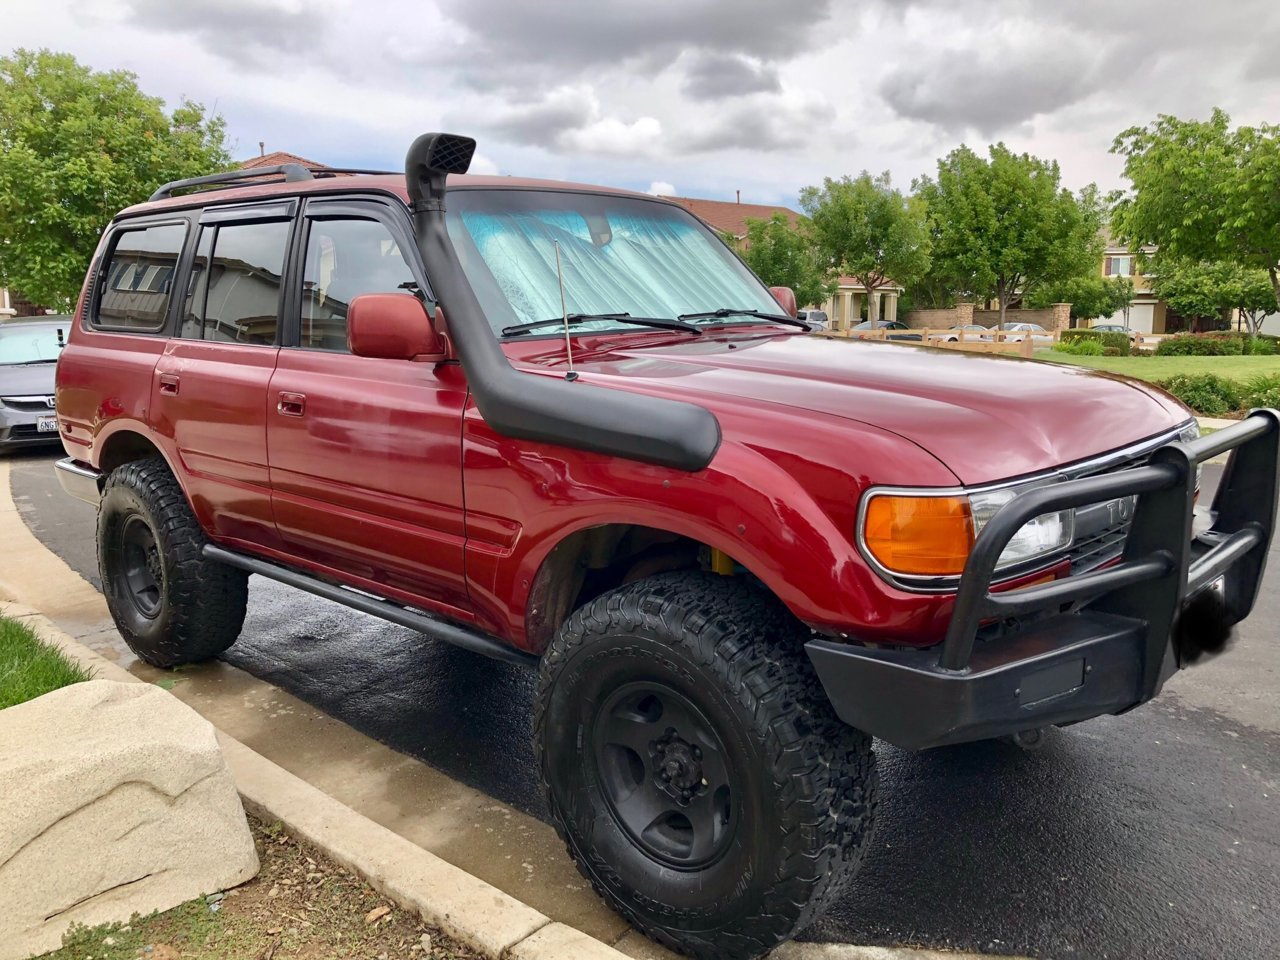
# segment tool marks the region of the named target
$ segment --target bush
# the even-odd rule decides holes
[[[1208,416],[1219,416],[1240,409],[1244,404],[1244,392],[1242,385],[1230,379],[1211,374],[1178,375],[1156,383],[1198,413]]]
[[[1060,342],[1072,343],[1085,342],[1099,342],[1104,348],[1113,347],[1121,351],[1121,355],[1129,350],[1130,340],[1128,333],[1113,331],[1104,331],[1082,328],[1061,331],[1059,337]]]
[[[1053,350],[1071,355],[1084,356],[1102,356],[1105,349],[1100,341],[1091,339],[1078,339],[1072,340],[1060,340],[1053,345]]]
[[[1085,328],[1078,328],[1064,330],[1060,332],[1060,342],[1072,342],[1084,340],[1100,340],[1103,332]]]
[[[1228,333],[1215,333],[1211,334],[1180,334],[1161,340],[1156,352],[1159,356],[1213,356],[1242,355],[1245,349],[1245,338],[1238,334]]]
[[[1277,351],[1277,345],[1274,338],[1263,336],[1245,338],[1245,351],[1246,355],[1259,356],[1268,356],[1275,355]]]
[[[1125,351],[1122,351],[1121,348],[1113,346],[1105,346],[1103,349],[1103,356],[1116,357],[1122,356]]]
[[[1280,375],[1272,375],[1255,377],[1248,382],[1245,388],[1243,406],[1247,408],[1258,407],[1267,407],[1280,409]]]

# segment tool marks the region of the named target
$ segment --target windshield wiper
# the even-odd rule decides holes
[[[25,361],[21,361],[6,365],[35,365],[51,363],[57,363],[57,358],[48,358],[46,359],[40,359]]]
[[[677,319],[684,321],[726,318],[736,316],[748,316],[793,326],[803,329],[807,332],[811,332],[812,328],[805,322],[786,315],[776,314],[750,309],[722,308],[712,311],[682,314]]]
[[[663,318],[633,317],[627,312],[620,313],[574,313],[568,315],[567,322],[571,326],[598,320],[612,320],[620,323],[681,331],[700,336],[704,331],[683,321]],[[566,318],[561,316],[504,327],[501,331],[502,336],[518,335],[545,326],[566,323]]]

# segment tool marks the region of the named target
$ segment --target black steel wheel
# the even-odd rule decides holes
[[[233,644],[240,631],[247,607],[247,573],[203,558],[201,552],[206,540],[180,486],[163,460],[149,459],[128,463],[112,472],[105,482],[98,518],[98,557],[104,595],[118,629],[137,657],[152,665],[166,667],[212,658]]]
[[[710,721],[688,698],[672,687],[654,680],[623,685],[600,707],[592,733],[593,758],[609,810],[633,841],[654,859],[674,869],[697,870],[713,862],[726,851],[734,836],[737,822],[734,793],[741,788],[726,749]]]
[[[657,576],[603,595],[572,614],[543,657],[535,717],[535,741],[553,820],[580,870],[607,901],[640,930],[668,946],[706,958],[744,958],[760,954],[806,925],[855,873],[873,821],[876,776],[869,738],[836,719],[801,647],[804,634],[784,608],[760,589],[733,578],[682,572]]]

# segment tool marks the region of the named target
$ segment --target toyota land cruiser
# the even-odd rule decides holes
[[[1280,415],[1269,409],[1203,438],[1188,410],[1153,386],[1065,366],[915,346],[836,339],[798,320],[790,291],[766,288],[704,223],[664,199],[581,185],[467,175],[473,140],[431,133],[412,144],[403,175],[281,166],[170,183],[112,220],[95,255],[57,372],[57,419],[67,455],[57,468],[66,491],[99,504],[98,549],[104,592],[122,636],[143,661],[165,667],[216,656],[235,642],[245,616],[248,575],[258,574],[539,673],[534,735],[553,819],[585,877],[629,921],[664,943],[703,957],[750,957],[799,929],[855,874],[877,806],[872,737],[913,750],[1033,731],[1133,709],[1252,609],[1274,525]],[[1197,509],[1199,463],[1232,451],[1211,509]]]

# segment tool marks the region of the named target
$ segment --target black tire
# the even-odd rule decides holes
[[[247,607],[247,573],[201,557],[206,540],[180,486],[162,459],[147,459],[127,463],[111,473],[106,480],[98,513],[97,538],[99,568],[107,603],[119,631],[138,659],[160,668],[213,658],[231,646],[240,633]]]
[[[803,632],[785,609],[763,591],[739,579],[696,573],[673,573],[642,580],[598,597],[574,613],[556,635],[542,660],[534,721],[535,743],[553,821],[579,869],[603,898],[635,927],[669,947],[707,959],[754,957],[807,925],[857,871],[874,817],[877,776],[868,736],[838,721],[801,647]]]

